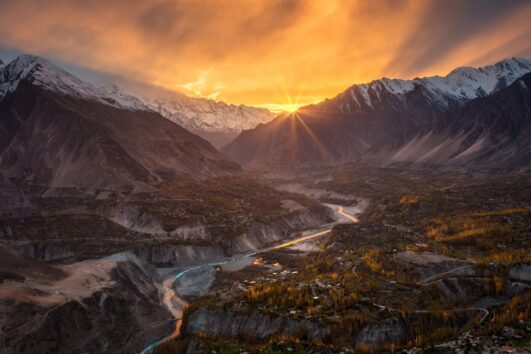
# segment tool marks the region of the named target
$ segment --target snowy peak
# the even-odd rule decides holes
[[[421,86],[428,90],[439,103],[445,105],[447,98],[461,102],[465,102],[475,98],[488,95],[508,86],[520,77],[531,71],[531,60],[513,57],[488,66],[478,68],[468,67],[460,67],[455,69],[446,76],[438,76],[419,78],[407,80],[383,78],[366,84],[354,85],[345,92],[352,98],[352,105],[348,105],[347,110],[354,108],[358,110],[364,106],[374,108],[381,100],[383,96],[389,94],[403,101],[405,95],[414,90],[416,86]]]
[[[84,81],[60,68],[47,60],[43,58],[31,55],[21,55],[3,67],[0,66],[0,99],[17,88],[21,80],[30,80],[33,84],[54,92],[61,94],[99,102],[105,104],[121,108],[133,110],[146,110],[148,109],[140,100],[121,91],[115,87],[99,87],[88,82]]]
[[[506,87],[523,75],[531,71],[531,60],[520,58],[513,58],[501,61],[495,64],[479,68],[465,67],[461,67],[454,70],[445,77],[434,77],[421,79],[417,81],[424,83],[432,88],[448,95],[452,95],[467,100],[477,98],[479,93],[487,95]]]
[[[224,102],[218,102],[211,100],[194,98],[184,96],[166,100],[152,99],[147,101],[150,108],[158,112],[165,117],[191,130],[196,131],[215,132],[219,133],[228,132],[238,132],[245,129],[249,129],[253,128],[259,124],[268,122],[273,119],[274,114],[266,109],[242,105],[228,104]]]
[[[44,58],[42,58],[30,55],[21,55],[13,60],[2,68],[0,79],[0,84],[4,90],[2,93],[5,94],[8,90],[13,91],[21,80],[26,78],[35,73],[35,78],[43,79],[45,74],[45,73],[52,74],[53,72],[53,76],[57,76],[61,75],[66,77],[70,75]],[[39,71],[43,71],[40,74]]]

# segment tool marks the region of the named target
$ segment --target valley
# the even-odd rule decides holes
[[[163,269],[167,274],[164,279],[162,284],[165,289],[164,298],[164,303],[170,310],[176,321],[176,329],[171,335],[155,342],[151,344],[142,351],[143,354],[155,349],[158,346],[178,336],[182,325],[182,315],[187,305],[183,300],[177,297],[176,293],[183,293],[183,289],[178,286],[183,282],[183,278],[191,278],[187,281],[194,284],[200,284],[200,286],[195,285],[187,291],[188,295],[201,295],[208,291],[211,282],[204,283],[199,279],[203,275],[212,276],[208,270],[213,268],[228,269],[235,272],[261,260],[258,255],[274,250],[290,247],[329,234],[332,229],[328,228],[323,230],[305,232],[303,236],[292,238],[285,242],[262,249],[257,250],[251,253],[240,255],[236,255],[228,259],[218,262],[210,262],[189,267],[184,269],[178,268],[175,271]],[[342,206],[335,206],[337,214],[344,217],[352,222],[358,222],[354,216],[345,213]],[[209,274],[204,274],[206,270]]]
[[[155,353],[178,353],[189,348],[202,352],[220,351],[225,353],[254,352],[343,352],[351,350],[366,352],[415,348],[426,351],[448,348],[487,350],[504,345],[513,345],[518,352],[519,338],[529,337],[529,249],[529,196],[518,192],[530,176],[473,177],[452,173],[442,175],[424,172],[399,171],[395,169],[360,169],[348,165],[312,178],[327,182],[309,182],[306,178],[290,180],[290,184],[307,182],[306,189],[315,191],[327,186],[330,195],[339,194],[346,187],[347,197],[360,183],[359,194],[369,201],[357,224],[347,222],[335,225],[327,236],[302,241],[314,243],[315,247],[296,247],[293,241],[260,254],[260,259],[237,271],[224,269],[224,265],[215,268],[210,290],[185,295],[190,304],[185,312],[181,338],[157,346]],[[443,238],[434,235],[431,229],[433,220],[474,218]],[[465,332],[466,336],[453,343],[446,340]],[[504,205],[501,210],[485,204],[484,199],[495,205]],[[463,188],[471,191],[463,195]]]
[[[529,141],[531,130],[531,60],[515,57],[477,68],[458,67],[447,75],[403,80],[386,78],[352,86],[335,97],[273,118],[268,110],[177,95],[164,101],[133,97],[117,87],[99,86],[81,79],[44,58],[22,54],[0,68],[0,353],[138,353],[169,354],[188,353],[442,353],[528,353],[531,349],[531,173]],[[221,134],[216,144],[209,134]]]

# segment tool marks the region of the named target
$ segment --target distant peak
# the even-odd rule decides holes
[[[502,71],[515,69],[515,67],[526,68],[526,69],[531,67],[531,60],[526,58],[520,57],[514,57],[501,60],[493,64],[482,66],[481,67],[465,66],[458,67],[451,71],[448,75],[449,76],[457,74],[472,73],[480,71],[484,72],[493,70],[502,70]]]
[[[1,66],[5,65],[3,60],[0,58],[0,66]]]

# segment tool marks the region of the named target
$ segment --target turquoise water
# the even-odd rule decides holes
[[[250,265],[254,260],[253,254],[250,254],[242,256],[237,256],[223,261],[219,261],[203,264],[192,266],[183,270],[181,270],[176,273],[172,275],[168,274],[165,278],[164,281],[171,279],[170,283],[173,287],[173,283],[187,274],[205,268],[209,267],[222,266],[223,269],[227,271],[236,271],[242,269],[248,265]],[[145,348],[139,354],[146,354],[150,352],[157,346],[174,337],[171,335],[156,340],[152,342]]]

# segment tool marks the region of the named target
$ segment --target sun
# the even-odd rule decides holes
[[[285,112],[289,113],[293,113],[297,111],[303,105],[299,104],[291,103],[290,104],[286,104],[282,105],[283,109],[281,109]]]
[[[260,107],[265,108],[274,113],[292,113],[297,112],[299,108],[303,106],[305,104],[290,104],[273,103],[269,104],[255,105]]]
[[[289,92],[287,85],[283,82],[281,82],[278,87],[283,99],[283,102],[279,102],[263,104],[258,104],[257,106],[265,108],[272,112],[276,114],[285,113],[293,113],[297,112],[300,108],[308,104],[308,102],[304,103],[300,101],[301,96],[303,89],[302,85],[298,89],[292,90],[296,92],[294,95]]]
[[[291,95],[288,91],[286,87],[284,87],[283,92],[284,90],[284,95],[288,102],[283,104],[282,103],[283,109],[283,111],[289,113],[293,113],[297,111],[297,110],[303,105],[299,103],[300,93],[301,95],[301,90],[299,87],[298,93],[294,96]]]

